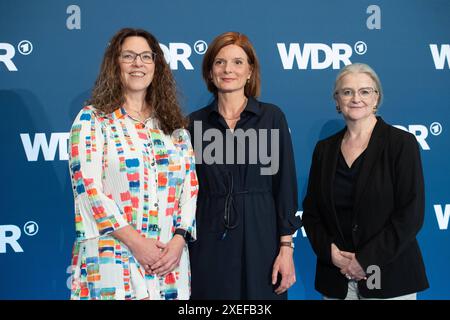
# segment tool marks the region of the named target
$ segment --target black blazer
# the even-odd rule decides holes
[[[377,117],[377,122],[371,136],[355,187],[355,199],[352,223],[352,239],[357,259],[364,270],[373,264],[381,269],[381,289],[369,289],[365,280],[357,282],[361,296],[368,298],[388,298],[412,293],[424,290],[429,287],[422,257],[416,237],[423,223],[424,215],[424,185],[421,161],[417,141],[413,135],[385,123],[381,118]],[[303,224],[313,249],[317,256],[315,287],[323,295],[343,299],[347,296],[348,281],[331,262],[331,243],[335,243],[339,248],[343,248],[344,240],[334,205],[333,185],[340,147],[346,128],[336,134],[317,143],[313,155],[307,193],[303,202]]]

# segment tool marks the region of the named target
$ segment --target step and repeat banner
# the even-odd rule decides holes
[[[97,75],[105,48],[114,33],[122,27],[144,28],[156,35],[176,78],[184,111],[188,113],[205,105],[212,99],[201,78],[201,63],[208,44],[215,36],[226,31],[239,31],[248,35],[255,47],[261,64],[262,80],[262,94],[260,100],[277,104],[286,113],[294,144],[300,204],[304,197],[313,148],[317,141],[330,135],[345,126],[341,116],[336,113],[332,93],[333,83],[339,68],[354,62],[369,63],[380,76],[385,95],[379,114],[388,122],[414,134],[421,148],[426,187],[426,208],[424,225],[418,237],[431,287],[418,295],[418,299],[450,299],[450,233],[448,229],[450,208],[450,0],[416,0],[378,1],[352,0],[292,0],[288,1],[248,0],[213,1],[209,0],[76,1],[50,0],[36,1],[0,0],[0,124],[2,147],[0,162],[1,181],[0,222],[0,299],[67,299],[69,295],[71,249],[75,238],[73,198],[68,169],[68,133],[73,119],[88,98]],[[295,235],[295,260],[298,280],[289,293],[289,299],[321,299],[314,289],[315,257],[303,229]]]

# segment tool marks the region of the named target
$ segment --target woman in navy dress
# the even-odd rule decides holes
[[[198,239],[190,245],[192,276],[192,299],[287,299],[287,289],[295,282],[292,235],[301,225],[301,220],[296,214],[298,209],[297,194],[297,180],[291,138],[284,114],[277,106],[256,100],[260,90],[260,77],[259,64],[253,47],[245,35],[235,32],[228,32],[218,36],[210,45],[203,61],[203,76],[209,91],[214,94],[214,102],[190,115],[190,130],[197,161],[196,167],[200,186],[197,214]]]

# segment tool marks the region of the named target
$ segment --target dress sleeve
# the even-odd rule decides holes
[[[74,195],[75,209],[75,219],[77,238],[79,240],[84,240],[94,238],[108,234],[128,224],[122,216],[122,212],[114,200],[110,199],[103,191],[102,179],[103,173],[103,165],[104,137],[102,132],[101,123],[94,112],[91,107],[85,107],[77,116],[71,128],[69,142],[69,167]]]
[[[272,190],[274,197],[277,215],[278,231],[280,236],[288,235],[292,235],[296,230],[302,226],[301,218],[296,215],[298,208],[297,178],[295,164],[293,149],[290,132],[284,114],[280,112],[279,118],[276,122],[279,130],[279,142],[278,140],[279,149],[278,170],[274,173]],[[272,143],[277,143],[276,141],[272,141]]]
[[[180,206],[179,215],[177,218],[176,228],[182,228],[188,231],[191,237],[191,241],[196,240],[196,220],[195,220],[198,189],[198,182],[195,167],[195,156],[188,131],[183,129],[178,131],[180,144],[178,144],[181,150],[182,155],[184,159],[185,173],[183,184],[180,197]]]

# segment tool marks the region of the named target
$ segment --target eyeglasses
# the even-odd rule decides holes
[[[374,93],[378,94],[378,91],[373,88],[369,87],[365,88],[361,88],[357,91],[360,98],[363,99],[367,99],[371,97]],[[340,89],[335,92],[335,94],[339,95],[342,99],[348,99],[355,96],[355,91],[351,89]]]
[[[120,55],[119,57],[121,62],[126,63],[133,63],[136,59],[139,56],[142,62],[146,64],[153,64],[156,56],[156,53],[148,51],[143,52],[139,54],[131,51],[123,51]]]

